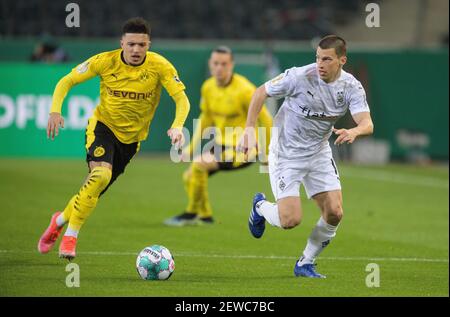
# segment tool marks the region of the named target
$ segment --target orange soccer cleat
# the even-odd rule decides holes
[[[76,237],[68,236],[63,236],[59,249],[59,257],[68,259],[69,261],[76,257],[76,247],[77,239]]]
[[[63,228],[64,227],[58,227],[56,223],[56,219],[61,213],[62,212],[57,212],[52,215],[52,217],[50,223],[48,227],[43,234],[40,239],[38,243],[38,251],[43,254],[48,253],[53,247],[61,232]]]

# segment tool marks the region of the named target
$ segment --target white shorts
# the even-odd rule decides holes
[[[300,185],[303,184],[307,195],[309,199],[318,193],[336,190],[341,190],[339,175],[336,165],[332,157],[332,153],[330,148],[326,148],[315,154],[309,157],[292,160],[280,160],[272,153],[269,154],[269,169],[270,181],[273,193],[276,200],[291,196],[300,196]]]

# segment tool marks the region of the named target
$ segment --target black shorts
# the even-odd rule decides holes
[[[129,144],[125,144],[119,141],[112,131],[103,123],[94,119],[90,119],[86,132],[86,152],[87,150],[86,161],[88,164],[92,161],[97,162],[106,162],[112,164],[112,176],[108,185],[101,194],[103,194],[109,187],[116,180],[118,176],[124,172],[125,168],[133,157],[139,150],[139,142]]]
[[[216,146],[220,146],[222,151],[220,152],[222,153],[214,153],[214,148],[216,147],[211,148],[211,149],[210,153],[213,154],[218,164],[218,169],[216,170],[209,171],[209,176],[213,175],[214,174],[219,171],[230,171],[245,168],[251,165],[254,162],[246,162],[228,161],[224,161],[224,157],[226,157],[226,153],[229,152],[228,155],[234,155],[231,157],[235,158],[236,157],[236,153],[234,148],[216,144]]]

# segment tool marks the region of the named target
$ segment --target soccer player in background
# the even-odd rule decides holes
[[[225,171],[236,170],[245,167],[252,163],[244,161],[242,153],[240,160],[235,150],[236,144],[245,126],[249,104],[256,87],[245,77],[233,72],[234,66],[233,54],[230,48],[222,45],[212,51],[209,61],[209,66],[211,77],[204,82],[201,88],[201,95],[199,124],[196,128],[191,142],[188,147],[189,158],[201,142],[201,138],[206,129],[216,128],[215,142],[218,146],[214,146],[215,153],[205,151],[199,156],[194,158],[193,162],[183,174],[183,180],[188,198],[188,204],[183,213],[165,220],[165,224],[171,226],[180,226],[198,224],[209,224],[213,223],[212,211],[207,192],[208,177],[219,171]],[[270,139],[270,129],[272,125],[272,118],[266,107],[262,105],[261,111],[258,117],[259,122],[262,127],[266,128],[267,147]],[[231,134],[226,134],[226,127],[231,128],[238,128]],[[256,159],[256,150],[252,155]]]
[[[47,253],[52,249],[66,222],[68,225],[59,247],[59,257],[70,259],[75,258],[77,239],[80,229],[96,206],[99,198],[125,169],[127,165],[139,149],[140,142],[147,138],[150,123],[160,100],[161,90],[165,88],[176,104],[176,115],[172,125],[167,133],[173,145],[181,147],[184,141],[182,129],[190,107],[188,99],[184,92],[185,88],[172,64],[160,55],[148,51],[150,44],[150,27],[143,18],[132,18],[125,23],[119,49],[95,55],[75,68],[58,82],[53,95],[53,100],[47,130],[47,137],[53,138],[58,135],[59,128],[65,126],[61,111],[63,101],[68,92],[73,86],[100,75],[100,102],[88,122],[86,133],[86,148],[89,173],[83,185],[70,200],[63,211],[54,213],[51,218],[50,224],[39,240],[38,249],[40,253]]]
[[[265,221],[274,226],[286,229],[293,228],[300,224],[302,217],[302,211],[299,190],[301,183],[305,188],[307,196],[315,200],[321,210],[321,216],[308,239],[306,247],[294,267],[295,276],[320,278],[325,277],[315,271],[315,260],[335,235],[343,214],[341,186],[337,169],[328,140],[334,131],[337,136],[335,144],[353,143],[358,136],[373,134],[373,125],[364,89],[359,81],[352,75],[341,69],[346,62],[346,44],[343,38],[331,34],[321,39],[316,52],[316,62],[302,67],[293,67],[258,88],[252,98],[245,131],[238,145],[238,150],[247,153],[256,145],[254,130],[256,119],[264,101],[268,96],[285,99],[274,120],[274,126],[278,131],[272,131],[272,136],[269,153],[269,172],[271,186],[276,202],[269,202],[261,192],[254,195],[253,204],[248,223],[251,234],[256,238],[261,238],[265,229]],[[356,124],[353,129],[335,129],[333,124],[349,110]]]

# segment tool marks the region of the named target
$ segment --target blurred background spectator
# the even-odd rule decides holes
[[[49,63],[56,62],[64,62],[68,60],[68,55],[63,48],[59,47],[55,40],[46,34],[39,43],[37,43],[31,56],[30,57],[31,62],[45,62]]]

